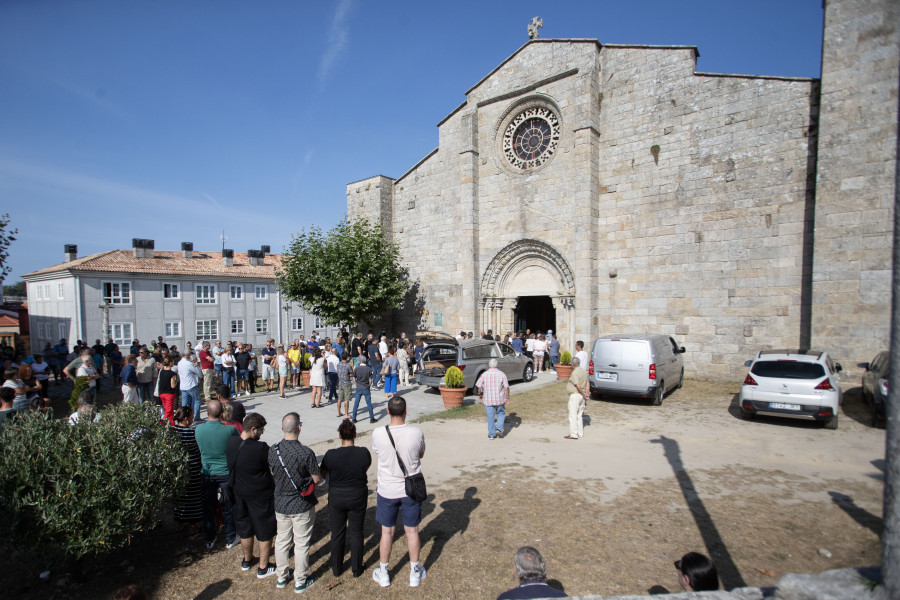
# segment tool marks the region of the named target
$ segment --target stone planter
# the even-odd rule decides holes
[[[566,365],[556,364],[554,366],[557,372],[558,380],[562,381],[564,380],[568,380],[575,366],[570,365]]]
[[[303,384],[304,387],[310,387],[310,383],[311,375],[310,371],[306,370],[302,371],[301,372],[301,377]]]
[[[456,408],[462,406],[464,397],[466,393],[466,388],[449,388],[441,386],[439,388],[445,408],[446,409]]]

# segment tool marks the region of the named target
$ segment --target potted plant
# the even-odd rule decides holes
[[[560,357],[560,362],[554,366],[559,380],[568,380],[574,368],[571,363],[572,359],[572,354],[568,351],[564,351]]]
[[[301,357],[301,376],[304,387],[310,387],[310,380],[311,376],[310,372],[311,366],[311,354],[307,353],[303,353]]]
[[[462,405],[466,390],[463,373],[457,366],[452,366],[446,370],[444,380],[446,385],[438,387],[446,410],[458,407]]]

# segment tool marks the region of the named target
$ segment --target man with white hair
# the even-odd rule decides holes
[[[486,413],[488,429],[488,436],[492,441],[496,437],[502,437],[504,431],[506,406],[509,402],[509,395],[510,389],[508,380],[505,374],[497,368],[498,364],[497,359],[493,358],[489,362],[489,370],[481,374],[475,385],[479,392],[479,399],[484,404]]]
[[[511,600],[568,597],[565,593],[549,586],[546,582],[547,577],[544,559],[538,550],[532,547],[526,546],[517,549],[514,568],[516,578],[519,583],[518,587],[509,590],[500,595],[497,600]]]
[[[585,405],[585,401],[589,398],[588,381],[588,376],[585,370],[580,366],[581,362],[578,357],[572,359],[573,370],[567,383],[569,424],[570,430],[570,434],[563,437],[567,439],[577,440],[583,437],[583,413]]]

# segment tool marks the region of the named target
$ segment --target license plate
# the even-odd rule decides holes
[[[801,410],[801,405],[795,404],[789,404],[783,403],[771,402],[768,407],[775,409],[779,409],[797,411]]]
[[[601,372],[596,373],[597,379],[601,379],[611,381],[617,381],[618,377],[618,373]]]

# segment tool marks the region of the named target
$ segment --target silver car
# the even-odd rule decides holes
[[[678,345],[674,339],[666,335],[638,335],[603,336],[594,341],[588,368],[590,392],[594,397],[602,394],[648,398],[654,406],[660,406],[666,393],[674,389],[681,388],[684,380],[684,347]]]
[[[464,377],[464,384],[467,389],[473,388],[480,375],[487,370],[490,359],[494,358],[498,359],[498,368],[505,373],[510,381],[518,380],[529,381],[534,377],[534,368],[532,360],[524,355],[517,356],[514,350],[507,344],[484,339],[458,340],[453,336],[444,332],[418,332],[415,337],[427,345],[417,364],[415,378],[418,384],[437,388],[445,384],[444,378],[446,370],[451,366],[456,366],[462,370]]]

